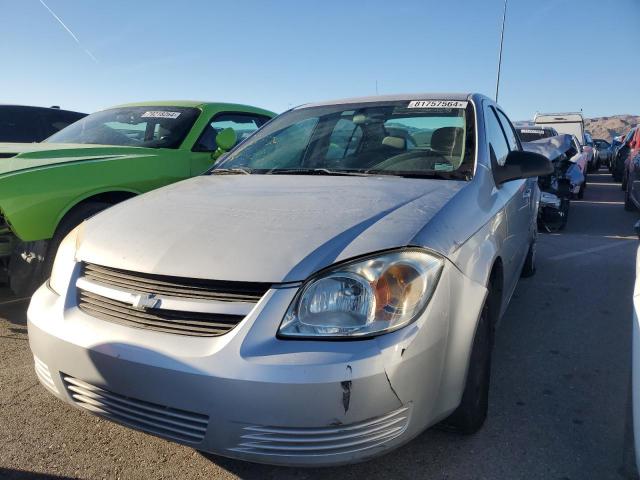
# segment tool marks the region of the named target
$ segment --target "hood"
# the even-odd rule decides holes
[[[397,177],[338,177],[259,175],[235,175],[231,176],[201,176],[160,189],[115,206],[86,222],[79,241],[78,259],[96,264],[140,272],[217,280],[279,283],[303,280],[316,271],[339,261],[382,250],[410,245],[415,236],[466,183],[461,181],[413,179]]]
[[[34,143],[0,143],[0,175],[63,163],[91,160],[104,159],[133,155],[137,156],[146,155],[155,155],[156,151],[151,148],[102,145],[80,144]]]
[[[522,146],[524,150],[540,154],[546,157],[550,160],[553,161],[572,148],[572,139],[571,135],[563,134],[558,135],[529,142],[523,142]]]

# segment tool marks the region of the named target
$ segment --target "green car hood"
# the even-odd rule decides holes
[[[149,148],[105,145],[72,144],[36,143],[0,143],[0,176],[10,174],[15,172],[66,163],[95,160],[102,160],[112,158],[130,156],[152,156],[158,154],[158,150]]]

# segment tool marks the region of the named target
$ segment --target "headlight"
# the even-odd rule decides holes
[[[285,337],[323,337],[327,338],[372,336],[393,331],[414,321],[424,309],[435,290],[443,265],[443,259],[418,249],[391,252],[340,265],[310,279],[303,285],[289,308],[279,329],[279,335]]]
[[[59,295],[63,295],[67,291],[75,265],[75,257],[77,246],[77,242],[81,226],[78,226],[67,235],[60,244],[55,258],[49,283],[50,288]]]

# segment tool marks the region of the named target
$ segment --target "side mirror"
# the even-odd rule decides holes
[[[500,185],[508,181],[533,177],[544,176],[553,173],[554,169],[550,160],[546,157],[540,154],[526,151],[511,151],[508,155],[503,166],[497,166],[493,169],[493,173],[496,185]]]
[[[216,141],[217,149],[213,152],[211,156],[214,161],[219,161],[220,157],[227,152],[233,148],[237,141],[237,136],[235,132],[232,128],[229,127],[224,129],[216,135]]]
[[[224,129],[216,135],[216,144],[218,148],[224,151],[228,151],[234,146],[237,141],[237,136],[235,130],[229,127]]]

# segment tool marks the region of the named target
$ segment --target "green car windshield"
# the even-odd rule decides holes
[[[209,173],[214,174],[242,173],[263,174],[310,174],[397,175],[411,177],[469,179],[473,173],[475,158],[475,126],[472,102],[440,101],[406,101],[377,102],[311,107],[291,110],[273,120],[234,150]]]
[[[67,143],[113,145],[118,146],[132,146],[152,148],[178,148],[188,133],[201,111],[196,108],[157,106],[131,106],[111,109],[94,113],[72,124],[43,141],[49,143]]]

